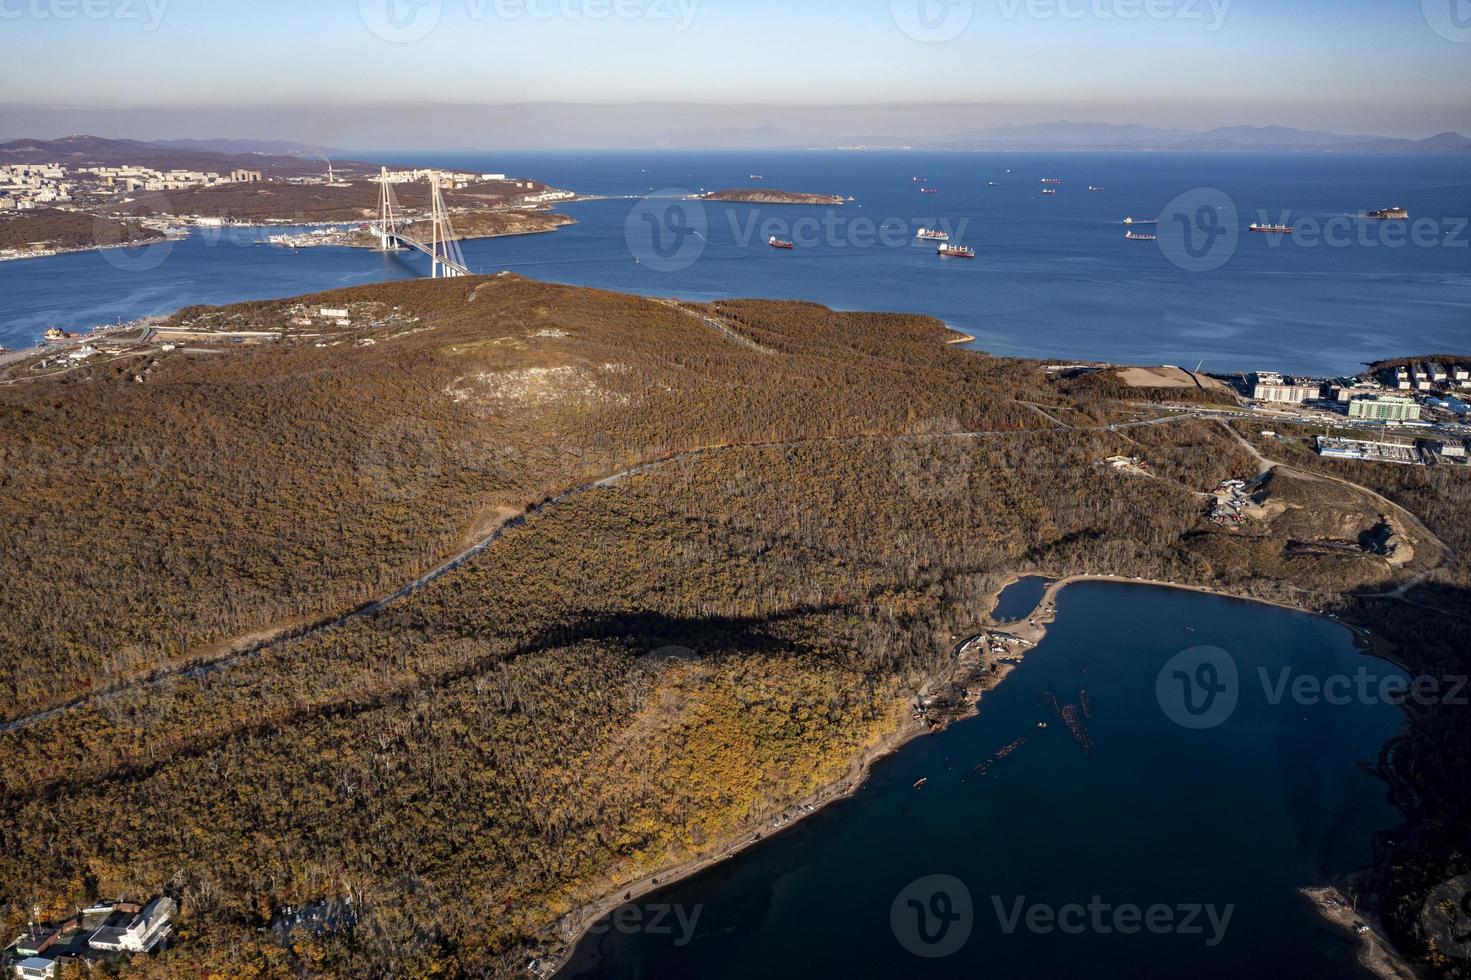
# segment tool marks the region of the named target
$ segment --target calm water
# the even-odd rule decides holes
[[[1398,676],[1391,667],[1358,654],[1348,631],[1323,619],[1207,595],[1091,582],[1066,588],[1051,635],[998,690],[987,696],[980,716],[913,744],[881,763],[856,797],[833,806],[728,862],[648,898],[625,922],[655,923],[659,904],[678,905],[696,925],[688,934],[668,915],[669,935],[610,928],[585,940],[563,977],[925,976],[930,977],[1357,977],[1356,940],[1321,922],[1296,889],[1368,862],[1371,834],[1397,824],[1382,783],[1360,769],[1402,725],[1399,710],[1384,704],[1272,705],[1255,670],[1285,667],[1321,679],[1366,667],[1376,676]],[[1234,906],[1223,933],[1206,924],[1204,935],[1041,934],[1003,929],[994,905],[1089,903],[1094,895],[1110,906]],[[1168,720],[1156,695],[1156,678],[1172,656],[1198,645],[1216,645],[1236,660],[1241,679],[1239,702],[1229,720],[1212,730],[1187,730]],[[921,959],[905,948],[918,935],[901,914],[897,932],[890,908],[911,882],[929,875],[948,875],[964,883],[974,911],[965,945],[947,958]],[[1063,702],[1080,703],[1083,689],[1091,701],[1091,757],[1037,696],[1050,690]],[[979,777],[973,769],[1004,746],[1026,735],[1031,740]]]
[[[1033,611],[1044,596],[1049,583],[1047,578],[1036,576],[1028,576],[1020,579],[1003,589],[999,595],[991,617],[998,623],[1016,622]]]
[[[1471,302],[1471,235],[1460,222],[1471,213],[1471,161],[1464,156],[1371,155],[813,153],[541,154],[387,156],[403,161],[527,175],[588,194],[638,196],[748,185],[750,173],[764,174],[767,188],[852,195],[857,201],[837,209],[706,205],[694,215],[668,201],[651,206],[626,199],[582,203],[566,208],[582,224],[554,235],[471,242],[464,251],[476,272],[510,270],[554,281],[697,299],[751,296],[813,300],[839,308],[918,311],[936,315],[978,337],[976,346],[996,353],[1183,364],[1224,371],[1268,367],[1325,374],[1355,371],[1361,362],[1406,353],[1464,349]],[[0,265],[0,344],[29,344],[48,326],[80,327],[173,310],[184,305],[290,295],[423,273],[421,261],[346,250],[287,251],[254,245],[254,231],[128,253],[86,254]],[[1158,216],[1178,196],[1210,187],[1223,191],[1238,210],[1239,241],[1223,268],[1188,272],[1170,261],[1172,221],[1161,227],[1161,244],[1123,241],[1123,217]],[[1346,221],[1348,215],[1392,204],[1432,222],[1430,245],[1396,244],[1384,225],[1365,225],[1365,242],[1352,231],[1343,247],[1297,244],[1241,231],[1250,220]],[[943,260],[911,238],[919,226],[941,224],[979,252],[976,261]],[[635,260],[652,228],[693,244],[676,265]],[[795,252],[777,252],[762,244],[771,233],[800,240]],[[874,241],[884,221],[901,231],[898,248]],[[1196,194],[1178,209],[1194,222],[1206,197]],[[1064,179],[1056,198],[1040,194],[1042,177]],[[919,194],[918,175],[940,193]],[[801,218],[828,224],[796,227]]]

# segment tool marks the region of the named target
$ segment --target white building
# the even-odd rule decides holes
[[[57,976],[57,964],[55,960],[38,957],[30,957],[15,964],[15,975],[23,980],[50,980]]]
[[[1320,398],[1322,393],[1321,385],[1273,384],[1258,383],[1254,388],[1253,399],[1260,401],[1277,403],[1298,404]]]
[[[126,927],[102,927],[88,939],[88,946],[95,950],[109,952],[151,952],[170,935],[172,918],[175,906],[171,899],[165,896],[153,900],[138,913]]]

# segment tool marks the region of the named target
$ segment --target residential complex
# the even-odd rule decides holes
[[[1418,421],[1422,414],[1422,406],[1410,398],[1384,395],[1352,398],[1348,404],[1350,418],[1376,421],[1395,422]]]
[[[224,177],[214,172],[175,169],[166,171],[140,166],[103,166],[69,169],[59,164],[21,164],[0,166],[0,211],[30,210],[39,206],[72,203],[83,191],[91,197],[104,198],[128,193],[173,191],[235,183],[256,183],[264,178],[260,171],[238,170]]]

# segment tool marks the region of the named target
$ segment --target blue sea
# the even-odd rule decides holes
[[[782,828],[734,858],[638,900],[592,928],[560,975],[563,980],[783,977],[1072,978],[1370,978],[1355,961],[1359,938],[1323,920],[1298,889],[1327,882],[1372,860],[1371,835],[1393,829],[1400,820],[1381,781],[1359,765],[1374,765],[1381,745],[1404,727],[1402,710],[1378,698],[1330,705],[1325,698],[1277,697],[1281,677],[1323,685],[1363,670],[1376,682],[1403,674],[1358,652],[1348,630],[1323,618],[1209,595],[1113,583],[1084,583],[1063,590],[1050,634],[999,687],[982,697],[978,716],[914,742],[878,764],[858,794]],[[1221,667],[1223,698],[1190,727],[1182,727],[1170,671],[1206,651]],[[1059,718],[1053,700],[1075,706],[1082,739]],[[1157,921],[1147,928],[1134,914],[1152,909]]]
[[[1467,351],[1471,314],[1471,158],[1463,155],[1300,155],[1120,153],[1022,154],[863,152],[407,154],[385,151],[366,155],[406,163],[533,177],[576,192],[609,198],[564,207],[580,223],[555,234],[466,242],[466,261],[475,272],[510,270],[543,280],[699,300],[751,296],[811,300],[841,309],[909,311],[931,314],[976,337],[975,347],[998,354],[1140,363],[1172,363],[1224,372],[1268,368],[1322,376],[1356,372],[1365,361],[1416,353]],[[136,250],[0,263],[0,345],[25,346],[51,326],[75,329],[170,311],[186,305],[283,296],[425,274],[421,259],[343,249],[283,250],[260,244],[262,231],[199,231],[187,241]],[[758,206],[685,201],[687,193],[746,186],[853,197],[842,206]],[[922,227],[938,227],[977,251],[975,260],[943,259],[913,235]],[[1408,208],[1411,222],[1369,222],[1363,212],[1393,206]],[[1161,220],[1134,228],[1158,241],[1125,241],[1125,217]],[[1292,224],[1293,236],[1252,234],[1252,222]],[[797,243],[791,252],[767,247],[772,235]]]

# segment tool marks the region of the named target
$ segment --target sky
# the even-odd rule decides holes
[[[109,136],[305,138],[347,146],[418,144],[430,132],[445,132],[441,146],[470,145],[454,129],[495,122],[494,145],[542,145],[605,106],[637,138],[655,141],[667,130],[809,126],[826,117],[833,133],[889,132],[909,124],[895,106],[942,103],[958,108],[952,115],[915,112],[912,129],[953,129],[1066,119],[1204,129],[1219,125],[1275,125],[1416,138],[1471,127],[1471,0],[0,0],[0,137],[54,136],[83,131]],[[671,114],[669,104],[706,109]],[[842,107],[815,116],[803,107]]]

